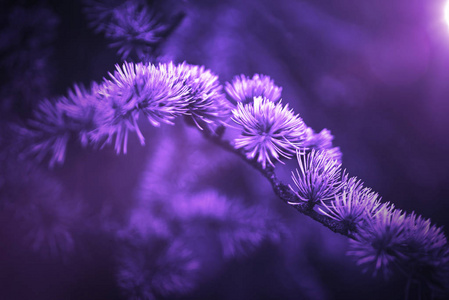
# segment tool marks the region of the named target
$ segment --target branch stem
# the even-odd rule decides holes
[[[345,236],[352,239],[356,239],[347,229],[345,225],[324,215],[322,215],[313,209],[313,205],[308,202],[301,201],[297,196],[290,188],[289,186],[281,182],[277,177],[273,167],[272,166],[268,166],[264,169],[260,163],[255,159],[249,159],[241,149],[237,149],[232,145],[230,141],[222,139],[222,134],[218,134],[205,125],[201,131],[204,137],[227,151],[235,154],[262,174],[270,183],[275,194],[283,201],[287,204],[295,208],[299,212],[307,216],[320,223],[334,232]],[[220,130],[222,133],[223,127],[221,124]]]

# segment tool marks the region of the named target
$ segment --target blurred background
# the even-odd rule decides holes
[[[65,165],[49,169],[46,164],[21,159],[10,137],[9,125],[25,123],[40,100],[65,94],[74,83],[89,85],[106,77],[123,58],[105,34],[95,32],[87,8],[121,1],[22,1],[1,2],[0,10],[0,299],[395,299],[403,299],[406,279],[398,273],[388,280],[363,273],[347,255],[348,241],[298,213],[277,199],[262,176],[237,158],[204,140],[196,130],[179,122],[174,126],[151,127],[142,123],[147,146],[141,147],[136,137],[130,138],[127,155],[116,156],[112,146],[99,150],[81,147],[77,141],[69,143]],[[327,127],[335,137],[334,143],[343,152],[343,166],[388,201],[409,212],[415,211],[446,229],[449,224],[449,27],[445,20],[445,0],[314,1],[168,0],[146,2],[160,21],[172,24],[173,29],[160,39],[147,59],[156,62],[172,61],[203,65],[218,75],[223,84],[237,75],[267,74],[283,89],[282,98],[317,132]],[[278,168],[279,175],[287,184],[296,162],[290,161]],[[143,58],[132,54],[126,60],[138,61]]]

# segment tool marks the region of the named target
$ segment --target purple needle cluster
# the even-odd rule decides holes
[[[358,264],[375,273],[381,272],[387,275],[396,265],[414,280],[418,280],[433,290],[440,291],[448,288],[449,260],[449,249],[446,238],[441,229],[415,213],[409,214],[397,209],[391,203],[382,203],[378,194],[355,177],[350,177],[342,167],[340,150],[332,145],[333,137],[326,128],[318,134],[305,124],[302,118],[280,100],[282,88],[276,86],[268,76],[255,74],[251,79],[242,75],[226,85],[225,91],[232,100],[227,100],[217,76],[203,66],[197,66],[184,63],[177,65],[172,63],[155,65],[147,63],[124,63],[99,84],[93,83],[90,90],[76,85],[68,94],[53,101],[45,100],[41,102],[28,126],[20,128],[19,132],[24,141],[32,142],[26,149],[27,154],[35,154],[39,160],[50,154],[50,165],[63,162],[68,141],[75,134],[83,145],[105,146],[115,140],[116,153],[126,152],[129,132],[135,132],[142,145],[145,139],[137,121],[144,116],[153,127],[163,123],[174,124],[175,118],[182,116],[208,137],[232,152],[236,152],[273,181],[276,163],[296,156],[299,168],[292,173],[293,186],[278,195],[289,204],[324,224],[333,224],[339,228],[338,232],[352,238],[349,254],[355,257]],[[226,129],[233,130],[230,140],[226,142],[223,133]],[[227,252],[232,253],[240,251],[230,247]],[[120,279],[126,281],[125,268]],[[275,190],[280,188],[280,184],[273,184]]]

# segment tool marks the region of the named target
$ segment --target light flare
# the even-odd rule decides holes
[[[448,27],[449,27],[449,2],[448,0],[445,4],[444,9],[444,19]]]

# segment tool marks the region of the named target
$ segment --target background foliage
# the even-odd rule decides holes
[[[0,229],[0,298],[5,299],[107,299],[148,298],[273,299],[396,299],[404,295],[405,278],[398,276],[386,281],[364,273],[346,256],[347,240],[308,220],[278,200],[262,177],[239,160],[205,141],[192,129],[178,124],[157,129],[145,125],[141,129],[147,140],[146,147],[140,147],[138,139],[130,138],[127,155],[116,156],[113,146],[100,151],[69,144],[65,165],[51,169],[19,159],[8,143],[8,124],[23,122],[40,100],[62,94],[76,82],[89,86],[92,80],[100,81],[122,58],[116,47],[108,48],[111,40],[91,29],[81,1],[11,1],[1,4],[0,60],[1,106]],[[315,130],[330,129],[335,137],[334,144],[342,149],[344,166],[389,201],[408,211],[415,210],[435,223],[448,227],[449,189],[448,93],[449,33],[442,19],[443,1],[236,1],[172,1],[157,4],[158,13],[169,18],[184,15],[178,25],[146,58],[204,65],[220,76],[221,82],[231,81],[235,75],[269,74],[283,90],[283,99]],[[288,162],[279,176],[287,181],[295,162]],[[142,296],[130,293],[138,281]],[[135,52],[129,57],[138,62],[140,53]]]

